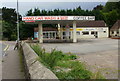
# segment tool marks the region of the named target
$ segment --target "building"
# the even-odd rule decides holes
[[[107,38],[109,34],[109,30],[108,27],[107,27],[105,22],[103,21],[84,21],[86,22],[81,22],[77,23],[76,31],[77,39],[82,38]],[[73,31],[72,26],[69,30],[66,28],[64,28],[63,33],[63,37],[68,36],[70,36],[72,40],[72,35]],[[66,33],[69,31],[70,31],[70,33]]]
[[[113,37],[120,37],[120,20],[117,20],[115,24],[111,27],[110,32],[110,36]]]
[[[105,22],[103,21],[83,21],[85,22],[80,22],[76,24],[76,35],[77,39],[84,38],[107,38],[109,35],[109,31],[108,27],[107,27]],[[60,28],[62,29],[57,28],[59,29],[54,28],[46,27],[48,28],[43,28],[43,38],[45,39],[49,38],[47,39],[56,39],[57,37],[61,37],[59,38],[62,39],[73,39],[73,27],[68,25],[67,25],[63,27]],[[37,32],[38,35],[38,28],[36,33],[36,31],[34,29],[35,33],[34,31],[35,35],[34,33],[35,36]],[[59,35],[60,33],[60,36]]]

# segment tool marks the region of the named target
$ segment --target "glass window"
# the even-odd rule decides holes
[[[114,34],[114,31],[112,31],[112,34]]]
[[[64,33],[63,31],[63,35],[66,35],[65,31]]]
[[[96,33],[93,31],[91,31],[92,36],[94,34]]]
[[[83,33],[82,31],[83,35],[89,35],[89,31],[83,31]]]
[[[106,31],[103,32],[106,33]]]

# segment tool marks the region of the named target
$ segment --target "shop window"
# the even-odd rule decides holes
[[[63,35],[66,35],[65,31],[64,33],[63,31]]]
[[[45,33],[42,34],[45,35]]]
[[[114,34],[114,31],[112,31],[112,34]]]
[[[78,31],[75,33],[78,35],[80,35],[80,32]]]
[[[82,35],[89,35],[89,33],[90,32],[86,31],[81,32],[84,34]]]
[[[92,35],[96,33],[94,32],[93,30],[91,33]]]

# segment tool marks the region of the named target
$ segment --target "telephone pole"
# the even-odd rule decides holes
[[[19,41],[20,40],[19,35],[19,11],[18,13],[19,10],[18,5],[19,7],[18,2],[18,0],[17,1],[17,40]]]

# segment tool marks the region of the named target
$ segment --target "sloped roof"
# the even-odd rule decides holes
[[[103,21],[89,21],[81,22],[77,23],[77,27],[106,27],[106,23],[102,20]]]
[[[117,20],[115,24],[112,26],[111,30],[119,29],[120,27],[120,20]]]

